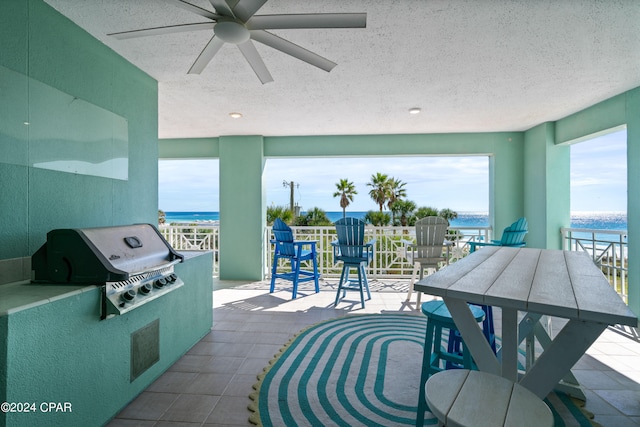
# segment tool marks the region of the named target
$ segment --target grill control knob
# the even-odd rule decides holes
[[[163,288],[166,284],[167,282],[165,278],[160,278],[154,281],[154,286],[157,288]]]
[[[150,293],[152,289],[152,284],[150,283],[145,283],[144,285],[140,286],[139,291],[140,294],[146,295]]]
[[[135,298],[136,294],[134,290],[128,290],[121,295],[121,299],[126,302],[130,302],[131,301]]]
[[[170,283],[174,283],[177,279],[177,275],[175,273],[171,273],[170,275],[166,277]]]

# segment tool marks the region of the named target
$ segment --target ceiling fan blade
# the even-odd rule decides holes
[[[214,8],[217,13],[223,16],[228,17],[235,17],[235,16],[231,8],[227,2],[228,1],[222,0],[209,0],[211,4]]]
[[[211,30],[215,26],[215,22],[208,22],[206,23],[200,23],[186,24],[167,26],[121,32],[106,34],[117,39],[126,39],[158,35],[182,32],[186,32],[200,30]]]
[[[270,29],[296,29],[327,28],[366,28],[366,13],[324,13],[322,14],[297,14],[275,15],[260,15],[252,17],[247,23],[247,28],[251,30]]]
[[[274,81],[266,66],[255,47],[251,40],[247,40],[247,41],[238,45],[238,47],[262,83],[263,84],[268,83]]]
[[[235,16],[243,22],[247,22],[266,2],[268,0],[240,0],[233,9]]]
[[[324,70],[328,72],[332,70],[337,64],[306,49],[266,31],[258,30],[253,30],[251,33],[251,39],[255,40],[280,51]]]
[[[220,16],[209,11],[182,0],[168,0],[176,6],[182,8],[199,15],[213,20],[217,20]]]
[[[214,36],[207,44],[193,64],[189,70],[187,74],[200,74],[219,50],[225,42]]]

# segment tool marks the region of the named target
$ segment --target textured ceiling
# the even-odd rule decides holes
[[[366,12],[368,25],[364,29],[275,30],[271,31],[339,64],[328,73],[259,43],[254,43],[275,81],[262,85],[235,45],[225,45],[199,76],[186,73],[211,36],[211,30],[120,40],[109,37],[107,33],[194,22],[207,22],[205,18],[161,0],[45,0],[46,2],[154,78],[159,81],[159,134],[160,138],[212,137],[222,135],[308,135],[473,132],[524,130],[546,121],[552,121],[640,85],[640,0],[461,0],[457,1],[417,0],[325,0],[319,1],[269,0],[256,14]],[[213,10],[208,0],[195,0],[191,3]],[[411,106],[423,109],[419,115],[408,115]],[[230,119],[229,112],[242,112],[242,119]]]

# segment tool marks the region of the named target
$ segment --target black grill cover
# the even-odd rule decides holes
[[[47,232],[47,242],[32,255],[32,268],[35,274],[34,280],[38,282],[71,283],[85,283],[94,284],[127,280],[132,275],[151,271],[174,262],[182,262],[183,256],[174,250],[155,227],[150,224],[137,224],[133,225],[79,229],[58,229]]]

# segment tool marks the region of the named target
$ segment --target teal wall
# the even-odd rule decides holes
[[[640,315],[640,261],[640,217],[640,164],[640,87],[626,94],[625,104],[626,110],[627,136],[627,178],[628,204],[627,208],[628,218],[628,235],[629,261],[629,305],[636,314]]]
[[[570,150],[568,146],[556,145],[554,136],[555,128],[554,123],[544,123],[525,132],[525,183],[524,187],[525,201],[525,214],[529,223],[529,231],[526,239],[528,247],[545,248],[562,248],[562,239],[559,231],[561,227],[568,227],[570,223]]]
[[[264,276],[264,240],[266,221],[266,194],[263,174],[265,163],[263,152],[263,138],[259,136],[220,137],[220,239],[219,244],[220,278],[226,280],[262,280]]]
[[[0,260],[30,256],[46,240],[46,232],[55,228],[103,226],[140,222],[157,223],[157,139],[157,82],[119,56],[40,0],[8,0],[0,4],[0,66],[9,71],[0,74],[0,130],[0,194]],[[40,99],[30,86],[34,81],[124,118],[128,123],[128,180],[112,179],[30,167],[30,159],[36,157],[43,146],[33,139],[29,128],[55,129],[57,123],[35,123],[25,126],[32,112],[47,108],[47,99]],[[68,129],[70,139],[79,129]],[[65,129],[56,129],[63,138]],[[78,128],[90,125],[78,123]],[[90,135],[92,129],[83,129]],[[10,76],[23,76],[19,80]]]
[[[163,159],[207,158],[219,158],[220,146],[219,138],[192,138],[190,139],[167,139],[159,140],[159,157]]]
[[[105,320],[100,320],[100,288],[96,287],[84,292],[0,317],[1,336],[6,337],[6,355],[1,361],[0,373],[6,382],[3,392],[3,402],[37,402],[36,413],[10,413],[0,417],[0,426],[82,427],[101,426],[114,416],[205,335],[210,331],[212,315],[212,252],[207,252],[176,265],[176,272],[186,285],[127,313]],[[160,360],[130,383],[131,334],[152,322],[159,318]],[[45,413],[38,411],[41,402],[70,402],[73,412]]]
[[[510,143],[518,144],[518,132],[506,132],[504,133],[481,133],[473,134],[463,133],[441,134],[402,134],[380,135],[357,135],[265,137],[265,147],[264,151],[266,157],[315,157],[352,156],[400,156],[423,155],[490,155],[495,147]]]
[[[492,146],[492,155],[490,165],[490,183],[489,208],[490,224],[493,228],[495,238],[501,238],[502,230],[524,215],[524,194],[523,190],[524,180],[524,141],[522,133],[509,135],[506,141],[502,140]]]
[[[557,121],[555,132],[555,140],[557,144],[577,141],[594,134],[626,124],[628,122],[627,107],[627,98],[631,91],[611,98],[571,115]]]

